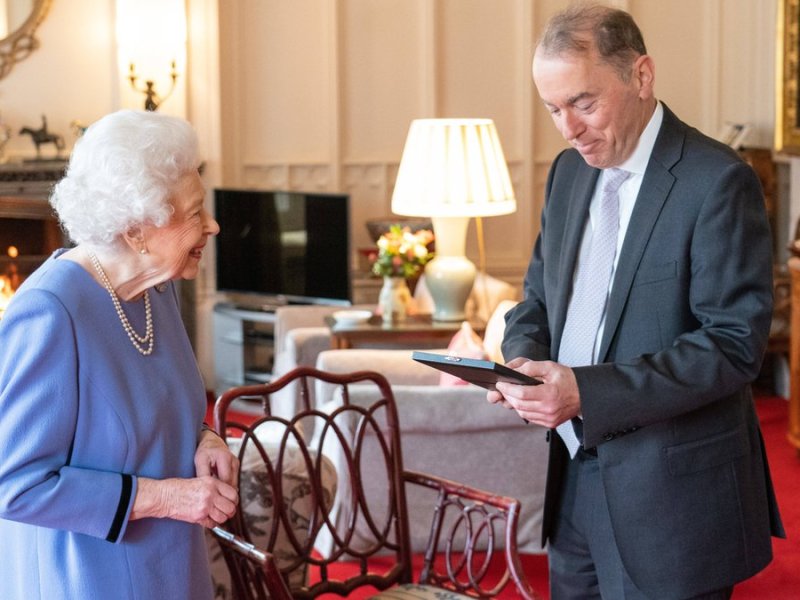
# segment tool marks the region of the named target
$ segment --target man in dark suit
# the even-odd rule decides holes
[[[536,50],[532,67],[535,84],[559,131],[572,147],[555,158],[548,179],[541,228],[525,280],[525,300],[508,314],[503,350],[508,365],[544,382],[534,387],[500,383],[487,399],[515,409],[523,418],[552,428],[543,534],[549,548],[552,600],[730,598],[734,584],[757,573],[772,559],[771,535],[783,536],[750,387],[760,368],[770,326],[772,299],[770,235],[759,182],[751,169],[730,149],[683,123],[654,95],[654,64],[629,13],[604,7],[578,5],[552,18]]]

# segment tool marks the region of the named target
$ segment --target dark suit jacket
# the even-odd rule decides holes
[[[618,262],[597,365],[574,369],[581,396],[585,446],[596,448],[613,527],[624,565],[636,585],[656,599],[683,598],[729,585],[753,575],[771,561],[771,535],[783,535],[750,388],[759,371],[767,341],[772,309],[772,265],[770,235],[760,185],[753,171],[732,150],[682,123],[665,105],[663,123],[646,170]],[[540,233],[525,280],[525,300],[508,314],[503,350],[506,361],[519,356],[557,360],[578,250],[598,172],[571,148],[558,155],[550,171]],[[567,453],[559,437],[552,434],[543,533],[545,541],[551,530]]]

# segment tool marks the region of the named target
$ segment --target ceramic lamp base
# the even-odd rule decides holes
[[[437,256],[425,267],[425,281],[434,303],[434,311],[432,317],[434,321],[461,321],[466,319],[465,306],[474,284],[476,269],[475,265],[464,256]]]

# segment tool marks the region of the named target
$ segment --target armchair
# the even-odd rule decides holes
[[[347,595],[366,585],[381,591],[378,595],[402,598],[470,597],[491,599],[512,585],[524,600],[538,599],[522,571],[517,553],[516,532],[520,506],[518,500],[477,489],[439,477],[405,469],[398,412],[388,380],[373,371],[337,375],[301,367],[272,383],[234,388],[223,394],[215,405],[215,428],[221,436],[240,434],[239,454],[243,466],[248,450],[262,462],[264,505],[269,507],[270,517],[258,522],[263,531],[256,532],[239,511],[227,524],[214,530],[232,577],[235,598],[313,599],[325,594]],[[407,503],[407,490],[415,485],[429,492],[435,506],[431,515],[422,571],[418,582],[412,585],[410,526],[422,520]],[[303,535],[297,535],[294,495],[286,497],[284,464],[288,461],[305,473],[305,503]],[[303,406],[290,420],[275,416],[271,410],[272,395],[291,383],[299,385]],[[250,425],[234,422],[227,411],[232,401],[242,397],[258,398],[264,414]],[[318,381],[336,389],[327,410],[315,410],[309,403],[309,389]],[[336,465],[336,499],[333,504],[324,484],[328,465]],[[324,554],[314,550],[323,531],[331,540],[329,551]],[[357,567],[348,574],[336,568],[336,561],[354,561]],[[303,434],[304,424],[314,420],[316,435],[309,441]],[[271,443],[258,431],[265,426],[273,434]],[[261,546],[252,543],[256,533],[266,540]],[[372,504],[376,496],[386,499],[383,507]],[[341,510],[348,516],[344,520],[336,517]],[[241,472],[240,482],[248,478]]]
[[[336,310],[330,307],[294,307],[281,307],[276,317],[277,373],[285,373],[297,366],[311,366],[326,372],[347,373],[366,368],[381,373],[392,385],[400,413],[406,462],[410,467],[486,489],[492,489],[520,500],[522,513],[519,528],[520,549],[527,553],[542,552],[540,538],[547,457],[546,431],[538,426],[525,424],[514,412],[486,403],[485,390],[472,386],[440,387],[440,373],[411,359],[411,349],[364,349],[332,350],[329,330],[323,323],[324,315]],[[501,313],[514,303],[509,297],[517,297],[514,287],[489,277],[489,303],[484,305],[499,313],[491,316],[486,332],[485,347],[498,347],[490,352],[492,360],[502,360],[497,354],[504,324]],[[332,388],[322,383],[308,390],[311,405],[322,408],[334,401]],[[291,383],[282,392],[288,415],[290,407],[298,408],[301,404],[299,389]],[[423,526],[412,523],[411,542],[414,552],[422,549],[426,541],[426,532]],[[420,497],[417,489],[409,492],[409,501],[415,510],[426,510],[425,499]],[[415,292],[423,302],[426,296],[423,279]],[[318,327],[296,326],[308,322],[307,317],[318,320]],[[484,283],[480,281],[474,291],[482,290]],[[306,435],[314,434],[307,423]]]
[[[353,349],[349,350],[326,350],[319,354],[316,369],[336,373],[347,373],[367,366],[383,375],[392,386],[402,429],[403,457],[408,468],[423,471],[516,498],[522,503],[518,531],[519,550],[526,553],[542,553],[541,532],[548,449],[546,428],[525,423],[515,412],[487,403],[485,390],[474,385],[439,386],[439,371],[411,360],[411,350],[386,350]],[[322,410],[331,410],[339,401],[335,396],[335,388],[322,381],[316,385],[316,405]],[[407,494],[408,508],[414,513],[429,511],[431,499],[412,488]],[[424,524],[412,521],[409,529],[412,551],[422,551],[427,538]]]
[[[318,354],[331,347],[331,337],[329,328],[324,324],[325,317],[343,309],[339,306],[319,305],[286,305],[277,308],[275,314],[273,379],[277,379],[299,366],[314,367]],[[301,407],[299,389],[294,382],[277,392],[273,407],[276,413],[289,418]],[[373,309],[370,305],[354,306],[354,308]],[[311,389],[311,405],[313,406],[313,389]]]

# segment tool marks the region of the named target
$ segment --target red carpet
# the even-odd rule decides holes
[[[787,535],[787,539],[773,539],[774,559],[766,569],[752,578],[736,586],[733,600],[797,600],[800,596],[800,457],[794,447],[790,445],[786,437],[788,424],[788,402],[781,398],[758,398],[756,405],[765,441],[773,482]]]
[[[788,423],[788,402],[781,398],[764,397],[758,399],[756,404],[766,445],[773,480],[787,536],[785,540],[773,539],[774,559],[766,569],[749,580],[737,585],[733,596],[733,600],[800,600],[800,456],[786,439]],[[534,589],[546,600],[550,597],[547,590],[547,561],[545,555],[522,555],[523,567]],[[414,556],[415,573],[419,572],[422,558]],[[520,597],[513,592],[501,597],[509,600]],[[213,423],[210,405],[207,423]],[[349,565],[343,564],[341,568],[346,569]]]

